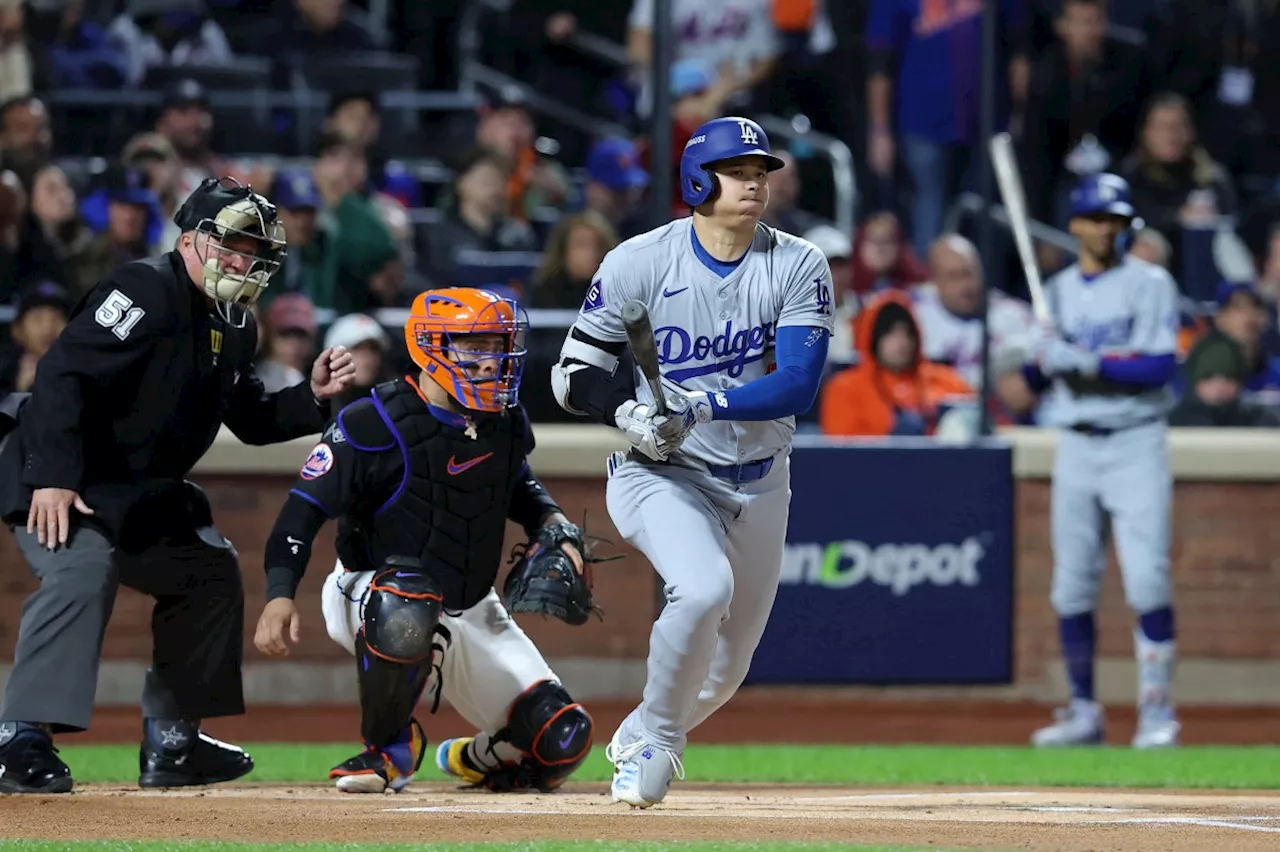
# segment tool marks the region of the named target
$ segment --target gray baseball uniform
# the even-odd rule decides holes
[[[1169,385],[1135,387],[1127,392],[1077,385],[1075,389],[1059,377],[1041,407],[1041,423],[1061,428],[1052,482],[1052,533],[1054,572],[1051,600],[1058,615],[1069,616],[1094,611],[1104,568],[1108,531],[1114,534],[1128,602],[1139,614],[1170,605],[1169,558],[1172,483],[1167,454],[1166,416],[1174,400]],[[1138,359],[1175,354],[1178,323],[1176,285],[1164,269],[1129,257],[1119,265],[1087,281],[1075,264],[1048,281],[1046,292],[1064,339],[1105,358]]]
[[[649,559],[665,582],[666,605],[652,632],[644,701],[624,722],[618,736],[624,742],[640,739],[679,754],[690,731],[730,698],[745,677],[773,603],[781,567],[789,507],[789,452],[795,425],[793,417],[755,422],[720,420],[697,425],[667,464],[617,453],[609,460],[608,507],[616,528]],[[621,305],[633,298],[646,304],[654,327],[663,382],[669,389],[721,393],[750,383],[774,370],[774,340],[779,328],[794,326],[832,330],[831,272],[819,249],[800,238],[759,225],[753,245],[736,268],[716,273],[695,253],[691,219],[681,219],[621,244],[606,257],[574,327],[596,340],[614,344],[627,340],[620,318]],[[637,399],[652,402],[646,383],[637,374]],[[583,343],[569,339],[563,354],[581,356]],[[591,361],[609,370],[599,349]]]

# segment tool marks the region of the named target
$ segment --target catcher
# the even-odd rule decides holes
[[[285,655],[300,638],[300,620],[293,600],[317,533],[327,519],[338,518],[338,565],[323,587],[322,604],[329,636],[356,656],[365,750],[332,769],[329,776],[343,792],[377,793],[403,790],[420,767],[428,744],[413,711],[425,690],[435,712],[442,695],[480,734],[446,741],[437,749],[437,763],[446,773],[496,791],[555,789],[584,761],[592,744],[593,720],[571,697],[509,612],[540,612],[580,625],[594,612],[586,548],[581,530],[567,519],[526,463],[535,443],[527,416],[517,403],[527,321],[515,303],[478,289],[455,288],[424,292],[415,299],[405,329],[406,344],[421,375],[383,383],[336,415],[307,459],[266,544],[267,602],[256,629],[255,644],[266,655]],[[504,586],[505,606],[494,589],[507,519],[520,523],[529,536]]]

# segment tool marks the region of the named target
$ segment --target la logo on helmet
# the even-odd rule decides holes
[[[757,145],[759,140],[758,135],[755,130],[747,120],[739,120],[742,142],[747,145]]]

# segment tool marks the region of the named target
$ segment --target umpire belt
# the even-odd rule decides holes
[[[1122,432],[1159,422],[1163,418],[1157,417],[1152,417],[1128,425],[1109,428],[1086,423],[1079,423],[1068,426],[1068,430],[1073,432],[1091,437],[1107,437]]]

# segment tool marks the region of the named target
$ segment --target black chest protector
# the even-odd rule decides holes
[[[339,534],[339,554],[349,569],[374,570],[392,556],[415,556],[441,588],[445,609],[466,609],[478,603],[492,588],[502,560],[505,529],[512,493],[526,462],[524,418],[518,415],[490,416],[477,423],[477,437],[473,439],[461,427],[442,422],[429,411],[415,391],[401,381],[379,385],[373,392],[374,405],[393,434],[404,459],[403,477],[387,502],[349,519],[347,534]]]

